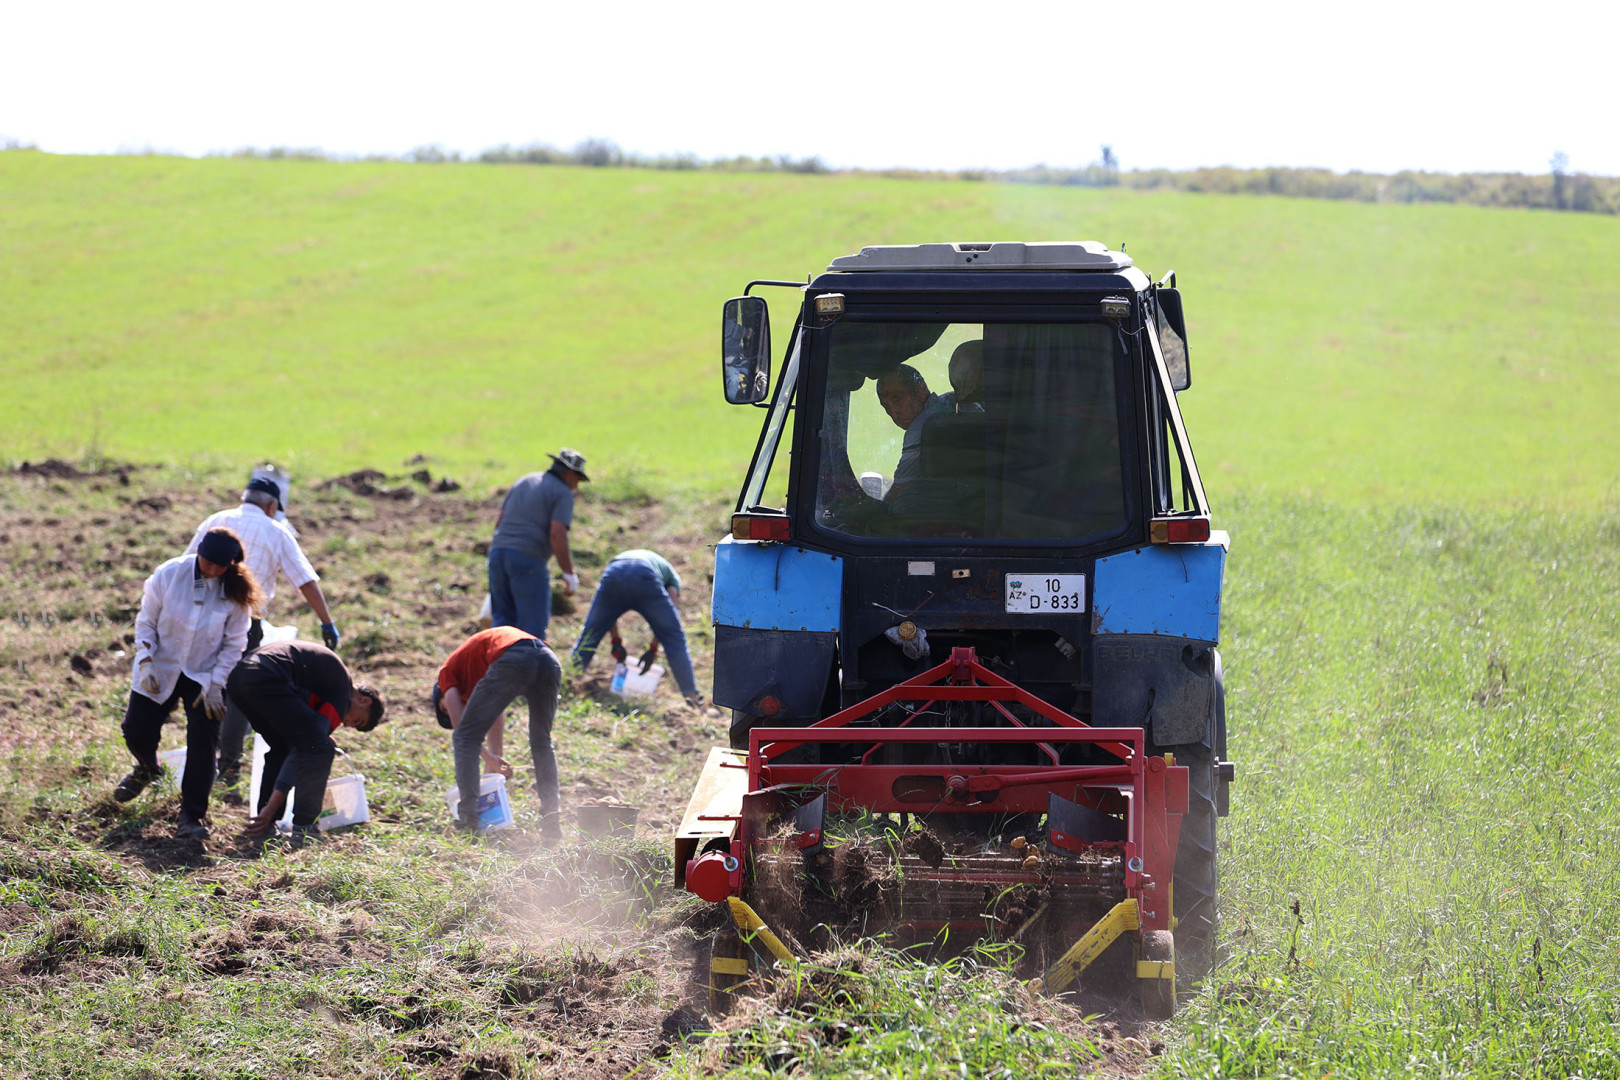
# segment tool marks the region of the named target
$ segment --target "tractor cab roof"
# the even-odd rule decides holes
[[[1132,259],[1123,252],[1110,251],[1105,244],[1094,241],[933,243],[913,245],[883,245],[863,247],[858,254],[835,258],[827,270],[838,272],[971,270],[976,271],[1051,271],[1055,270],[1117,272],[1134,265]]]

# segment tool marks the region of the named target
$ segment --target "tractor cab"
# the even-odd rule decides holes
[[[976,648],[980,661],[1076,716],[1140,723],[1153,713],[1140,692],[1123,699],[1115,686],[1178,637],[1197,655],[1183,661],[1180,647],[1150,680],[1157,691],[1203,686],[1201,711],[1207,712],[1225,537],[1211,535],[1209,511],[1175,397],[1191,383],[1180,297],[1172,275],[1154,285],[1124,253],[1087,243],[940,244],[864,248],[802,286],[799,318],[769,402],[769,328],[763,298],[748,295],[725,305],[724,366],[728,398],[769,408],[757,449],[717,559],[714,610],[717,638],[715,702],[737,711],[737,743],[755,718],[808,722],[887,687],[964,645]],[[1139,593],[1160,578],[1184,580],[1149,611]],[[1184,741],[1187,718],[1159,720],[1167,746]],[[770,477],[786,471],[786,503],[767,505]],[[1099,663],[1097,639],[1111,644]]]
[[[1215,930],[1214,829],[1230,781],[1217,639],[1226,535],[1211,531],[1210,512],[1176,398],[1191,385],[1186,330],[1174,273],[1155,283],[1124,253],[1095,242],[885,245],[836,259],[809,282],[756,281],[723,308],[722,371],[727,402],[764,409],[763,426],[714,571],[715,704],[732,709],[731,748],[748,751],[749,791],[785,791],[796,778],[825,790],[831,806],[925,818],[942,807],[991,835],[1010,821],[1053,844],[1134,845],[1158,827],[1157,860],[1175,863],[1176,920],[1164,903],[1138,928],[1167,931],[1178,920],[1206,956]],[[797,319],[773,382],[769,312],[756,286],[796,289]],[[748,825],[725,839],[698,830],[677,843],[678,877],[699,850],[748,858]],[[1126,768],[1141,783],[1153,760],[1171,783],[1166,795],[1104,793],[1110,769]],[[1121,894],[1152,896],[1151,871],[1120,869]],[[1054,729],[1099,729],[1111,735],[1042,736]]]

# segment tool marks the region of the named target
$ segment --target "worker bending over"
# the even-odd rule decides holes
[[[285,808],[288,790],[295,789],[292,823],[295,842],[318,835],[316,821],[321,811],[337,747],[330,736],[342,725],[364,733],[374,730],[383,720],[385,705],[375,688],[354,683],[345,665],[332,650],[310,642],[290,641],[266,645],[244,657],[229,677],[227,692],[268,745],[256,814],[249,820],[248,835],[261,836],[268,833]]]
[[[244,653],[252,609],[262,601],[259,585],[245,562],[241,540],[228,528],[215,528],[203,535],[197,552],[166,561],[147,579],[136,623],[131,692],[122,726],[125,742],[137,764],[117,785],[112,796],[121,803],[132,800],[161,774],[156,755],[161,729],[179,703],[186,715],[186,765],[181,781],[181,802],[176,835],[183,839],[207,840],[208,796],[213,784],[219,723],[225,714],[226,680]]]
[[[489,759],[493,768],[510,777],[512,771],[500,755],[505,709],[520,695],[528,702],[530,749],[541,808],[543,838],[553,841],[561,838],[558,773],[551,733],[561,679],[561,665],[555,653],[539,638],[515,626],[500,626],[477,632],[455,649],[441,666],[431,694],[440,725],[451,729],[459,802],[457,827],[478,830],[478,800],[482,777],[481,758]],[[486,755],[483,743],[492,735],[495,749]]]
[[[652,646],[640,657],[640,669],[645,674],[656,657],[659,644],[663,645],[679,688],[690,704],[701,704],[689,651],[676,605],[682,581],[669,562],[650,549],[637,549],[620,553],[609,562],[600,579],[585,621],[583,631],[571,654],[571,662],[582,671],[588,668],[604,632],[610,634],[614,659],[624,663],[628,655],[617,627],[617,619],[630,610],[642,615],[656,636]]]

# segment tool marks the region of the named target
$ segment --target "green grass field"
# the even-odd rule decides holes
[[[920,181],[545,167],[427,166],[130,157],[72,158],[13,151],[0,156],[0,360],[10,385],[0,408],[0,454],[17,460],[46,453],[195,464],[272,457],[306,472],[390,465],[425,450],[472,479],[502,478],[565,443],[582,448],[602,469],[703,488],[732,486],[753,441],[756,413],[724,407],[717,389],[719,303],[753,277],[797,278],[864,244],[995,238],[1097,238],[1127,248],[1155,276],[1176,268],[1188,302],[1196,387],[1186,403],[1213,489],[1403,500],[1509,500],[1577,506],[1617,493],[1620,427],[1611,421],[1620,321],[1620,219],[1446,206],[1415,207]],[[785,292],[771,289],[780,343],[792,322]]]
[[[1234,534],[1222,631],[1238,782],[1222,834],[1227,961],[1159,1037],[1164,1053],[1100,1059],[1063,1025],[1033,1026],[1016,989],[995,971],[919,972],[884,958],[828,977],[859,996],[771,999],[683,1057],[612,1059],[686,1075],[993,1075],[992,1070],[1262,1077],[1620,1077],[1620,970],[1610,932],[1620,913],[1620,424],[1620,220],[1582,215],[871,179],[546,168],[84,158],[0,153],[0,359],[12,385],[0,405],[0,458],[93,457],[178,464],[163,483],[217,486],[263,455],[311,478],[428,453],[436,470],[483,485],[503,482],[564,442],[586,451],[605,490],[669,500],[683,526],[667,539],[701,566],[707,529],[753,444],[759,412],[726,409],[716,387],[718,305],[751,277],[796,277],[866,243],[995,238],[1120,240],[1155,277],[1174,266],[1188,303],[1194,385],[1182,398],[1217,522]],[[308,859],[125,878],[107,840],[139,834],[145,818],[79,806],[110,782],[118,695],[92,704],[107,743],[86,749],[64,732],[12,750],[0,791],[0,915],[26,905],[48,914],[5,930],[0,951],[14,1005],[0,1010],[0,1029],[70,1075],[97,1076],[96,1052],[131,1075],[248,1076],[186,1046],[210,1040],[291,1075],[568,1075],[547,1047],[613,1046],[619,1037],[541,1028],[508,988],[559,977],[556,940],[515,948],[499,900],[533,877],[643,889],[652,911],[631,963],[567,976],[596,1006],[667,1007],[667,952],[683,939],[674,899],[654,889],[656,844],[613,871],[520,853],[477,854],[415,838],[435,808],[410,802],[411,782],[443,783],[447,760],[413,764],[431,741],[402,731],[373,762],[403,819]],[[195,957],[196,940],[278,884],[297,895],[311,942],[379,941],[393,961],[322,960],[306,978],[278,968],[263,983],[222,980]],[[4,659],[17,671],[96,639],[115,605],[87,578],[49,621],[8,592]],[[451,577],[477,577],[470,554],[408,553],[403,538],[343,541],[323,554],[350,583],[380,567],[436,604]],[[622,756],[663,751],[661,726],[622,736],[615,715],[581,699],[566,727],[579,767],[610,772]],[[441,641],[355,586],[356,631],[425,665]],[[46,514],[77,524],[102,511],[46,486],[6,491],[0,533]],[[127,1019],[151,995],[209,1006],[206,1022],[167,1006],[147,1047],[83,1032]],[[18,964],[51,965],[62,940],[100,960],[84,986],[17,976]],[[355,900],[332,882],[389,882],[366,935],[343,937]],[[270,1018],[304,1027],[304,1056],[265,1048]],[[136,910],[154,920],[142,963],[118,957]],[[678,761],[637,780],[655,802],[680,782]],[[9,577],[24,581],[47,551],[8,549]],[[394,1022],[426,1002],[439,1011],[418,1030]],[[447,865],[485,899],[468,908]],[[780,344],[791,315],[771,292]],[[79,935],[50,936],[75,911]],[[500,1071],[451,1072],[486,1058]]]

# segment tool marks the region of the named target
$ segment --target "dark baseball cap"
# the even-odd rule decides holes
[[[265,477],[254,477],[247,486],[245,491],[266,493],[279,503],[281,499],[281,490],[275,482]]]

